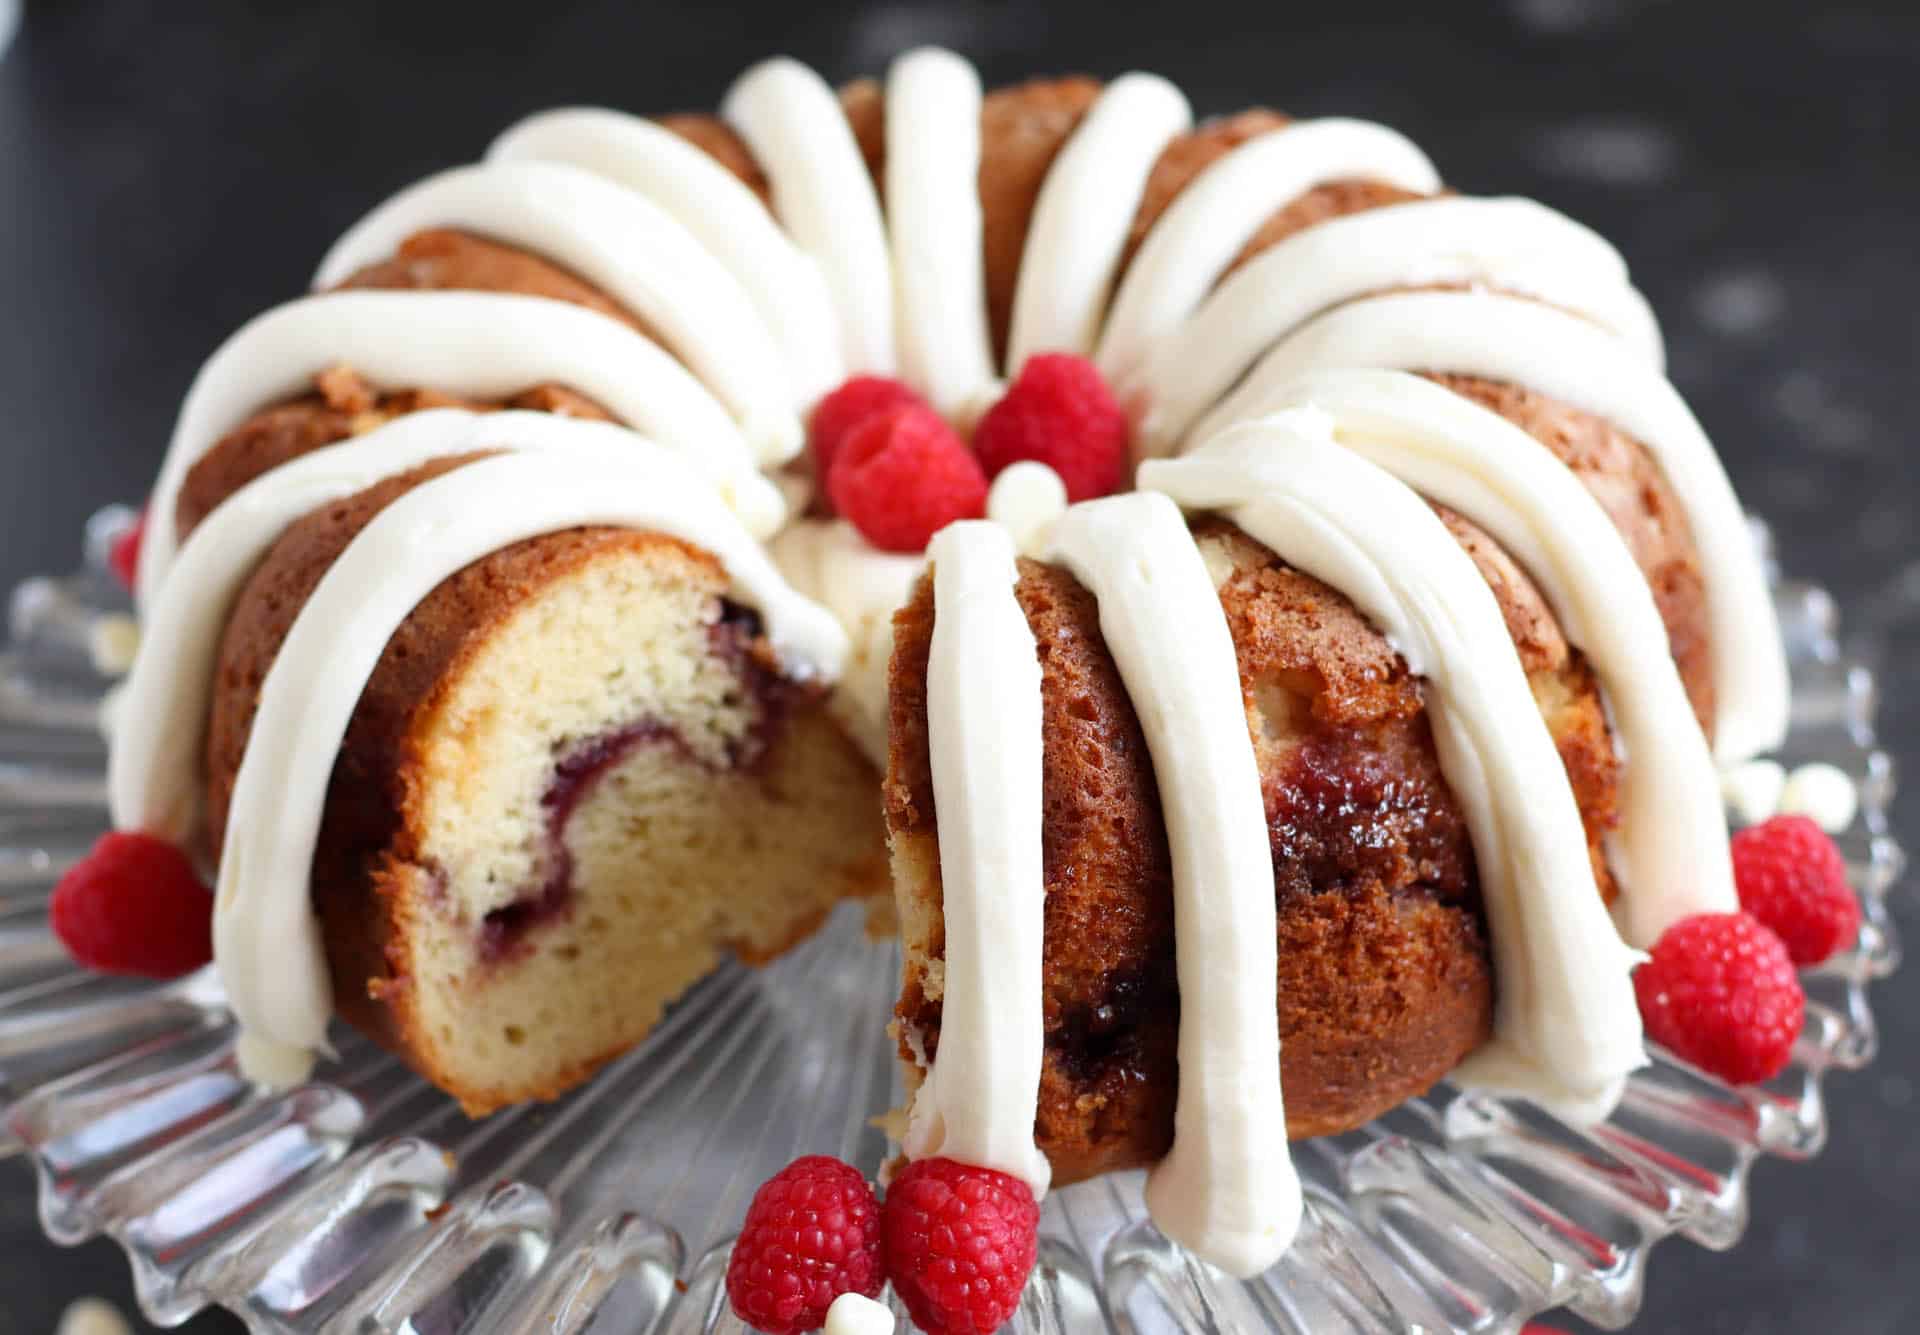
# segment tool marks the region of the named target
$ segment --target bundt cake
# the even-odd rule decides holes
[[[1237,1274],[1276,1259],[1300,1213],[1286,1139],[1348,1130],[1444,1077],[1527,1094],[1575,1118],[1605,1114],[1644,1052],[1630,969],[1672,922],[1737,907],[1714,763],[1771,747],[1785,730],[1785,674],[1770,601],[1735,498],[1705,436],[1663,376],[1659,329],[1607,243],[1540,204],[1451,195],[1417,147],[1380,125],[1252,111],[1196,125],[1180,92],[1152,75],[1035,82],[986,94],[964,60],[924,50],[839,93],[786,59],[749,70],[713,117],[548,111],[371,211],[325,257],[310,294],[245,325],[200,371],[153,490],[136,584],[145,633],[111,750],[114,822],[185,846],[217,872],[213,943],[252,1074],[283,1080],[303,1070],[336,1010],[476,1111],[559,1092],[635,1041],[723,949],[763,959],[805,935],[839,899],[893,888],[906,958],[896,1028],[910,1092],[903,1149],[1005,1170],[1034,1186],[1149,1165],[1148,1204],[1165,1232]]]

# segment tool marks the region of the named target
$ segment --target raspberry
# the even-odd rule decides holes
[[[1693,915],[1667,928],[1633,978],[1647,1034],[1687,1061],[1736,1085],[1767,1080],[1784,1068],[1804,1021],[1804,996],[1786,947],[1772,931],[1745,913]]]
[[[1126,416],[1096,367],[1084,358],[1059,352],[1029,357],[1011,388],[980,420],[972,439],[975,451],[989,477],[1018,460],[1034,460],[1051,466],[1064,482],[1071,503],[1108,495],[1123,486],[1128,459]]]
[[[809,421],[809,443],[815,466],[815,476],[823,483],[829,477],[833,459],[852,432],[869,418],[891,409],[911,404],[924,404],[924,400],[904,383],[887,377],[863,375],[850,378],[818,402]]]
[[[1009,1174],[934,1157],[906,1165],[890,1186],[883,1210],[882,1226],[889,1277],[915,1323],[931,1335],[987,1335],[1013,1317],[1036,1256],[1039,1211],[1028,1185]]]
[[[874,1298],[883,1285],[880,1207],[871,1185],[852,1166],[829,1156],[800,1157],[762,1185],[753,1198],[729,1262],[726,1280],[732,1310],[744,1321],[768,1335],[784,1335],[821,1328],[833,1300],[849,1291]]]
[[[1857,938],[1861,919],[1860,904],[1847,882],[1845,860],[1835,844],[1814,821],[1803,815],[1779,815],[1735,833],[1731,842],[1734,875],[1742,907],[1781,938],[1796,966],[1818,964]]]
[[[56,934],[76,961],[96,971],[162,978],[175,977],[202,966],[212,958],[211,925],[213,898],[180,848],[149,834],[114,832],[101,837],[89,854],[62,876],[53,893],[49,915]]]
[[[826,485],[833,504],[875,547],[910,554],[922,551],[935,533],[956,520],[980,517],[984,512],[988,487],[978,463],[952,429],[929,407],[910,403],[869,418],[849,436],[836,454]]]
[[[147,512],[144,507],[129,526],[113,539],[107,557],[109,567],[125,586],[130,589],[134,586],[147,523]]]

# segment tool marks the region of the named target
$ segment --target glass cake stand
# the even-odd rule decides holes
[[[477,1122],[359,1035],[336,1025],[340,1055],[294,1092],[263,1096],[236,1073],[233,1029],[210,971],[166,985],[94,976],[68,963],[44,916],[51,883],[104,830],[102,713],[127,604],[103,557],[131,513],[112,506],[89,522],[84,569],[71,577],[30,580],[13,593],[0,692],[0,1151],[31,1156],[46,1235],[68,1245],[105,1233],[125,1248],[145,1315],[164,1326],[218,1303],[261,1332],[470,1331],[741,1332],[722,1287],[728,1244],[756,1184],[799,1152],[828,1152],[875,1170],[887,1147],[871,1120],[900,1097],[885,1025],[897,979],[897,947],[869,940],[849,908],[812,941],[761,972],[729,964],[692,990],[648,1041],[559,1103],[513,1109]],[[1272,1331],[1317,1335],[1508,1331],[1560,1304],[1607,1328],[1633,1318],[1652,1244],[1675,1233],[1716,1249],[1736,1242],[1748,1216],[1747,1170],[1759,1155],[1806,1159],[1826,1140],[1822,1076],[1867,1065],[1877,1045],[1866,985],[1896,968],[1899,953],[1885,901],[1904,864],[1887,822],[1892,765],[1874,743],[1875,686],[1868,669],[1840,651],[1834,604],[1820,588],[1774,581],[1794,672],[1793,729],[1782,760],[1834,762],[1859,783],[1862,813],[1840,840],[1866,911],[1857,947],[1807,975],[1808,1020],[1789,1071],[1763,1087],[1734,1090],[1658,1052],[1607,1124],[1574,1130],[1527,1103],[1441,1089],[1352,1134],[1297,1145],[1308,1206],[1299,1242],[1268,1275],[1242,1284],[1186,1256],[1145,1221],[1139,1173],[1061,1189],[1045,1203],[1039,1264],[1012,1329],[1023,1332]]]

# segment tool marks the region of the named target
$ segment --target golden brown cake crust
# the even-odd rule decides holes
[[[771,206],[771,184],[744,140],[729,126],[716,116],[706,113],[676,113],[657,118],[658,124],[706,153],[742,181],[760,197],[762,202]]]
[[[425,386],[381,393],[366,384],[350,367],[341,364],[317,376],[313,393],[262,409],[224,435],[189,470],[178,493],[175,516],[182,539],[218,505],[254,479],[306,453],[368,431],[406,413],[437,407],[477,409],[518,408],[608,421],[606,410],[585,396],[559,384],[538,384],[499,402],[467,400]],[[429,229],[404,240],[396,256],[358,270],[339,285],[341,289],[485,291],[542,297],[583,306],[642,330],[645,326],[596,288],[546,260],[500,243],[450,229]]]
[[[877,80],[868,78],[854,81],[841,88],[838,94],[840,104],[877,192],[884,201],[885,117],[884,89]]]
[[[474,401],[430,390],[375,391],[348,367],[338,366],[317,376],[313,392],[260,411],[221,438],[189,471],[178,494],[176,522],[183,541],[211,511],[253,480],[307,453],[367,432],[405,414],[432,408],[455,407],[475,411],[521,409],[603,421],[611,417],[592,399],[557,384],[539,385],[499,402]]]
[[[1252,138],[1288,126],[1290,118],[1263,107],[1206,122],[1188,133],[1175,137],[1157,158],[1133,218],[1121,263],[1123,273],[1150,231],[1178,195],[1208,166]],[[1299,231],[1330,218],[1423,197],[1376,181],[1337,181],[1311,189],[1276,212],[1256,231],[1222,273],[1223,279],[1254,256]]]
[[[1276,876],[1279,1012],[1289,1134],[1298,1137],[1344,1131],[1432,1085],[1490,1033],[1494,987],[1468,832],[1437,766],[1420,682],[1343,596],[1285,565],[1235,528],[1209,521],[1197,531],[1233,565],[1220,597],[1236,646],[1263,788]],[[1136,716],[1101,637],[1095,600],[1064,570],[1023,560],[1017,594],[1035,634],[1043,668],[1046,1051],[1035,1134],[1061,1182],[1155,1161],[1171,1142],[1178,1026],[1170,863],[1151,761]],[[1607,740],[1596,690],[1526,577],[1509,567],[1496,590],[1510,624],[1523,628],[1523,654],[1553,703],[1549,725],[1586,768],[1574,784],[1596,848],[1613,809],[1611,751],[1598,766],[1585,748]],[[925,579],[895,622],[887,817],[895,842],[937,839],[926,732],[925,674],[933,623],[931,584]],[[915,1040],[937,1053],[939,1008],[910,969],[899,1009],[905,1054]],[[1481,562],[1495,559],[1484,533],[1444,515]]]
[[[1608,422],[1520,386],[1455,374],[1433,374],[1429,378],[1497,413],[1525,429],[1565,463],[1602,505],[1647,577],[1669,635],[1670,648],[1696,714],[1711,737],[1714,703],[1710,637],[1704,581],[1690,528],[1670,483],[1645,447]]]
[[[336,290],[482,291],[542,297],[582,306],[639,329],[641,322],[596,287],[547,260],[511,246],[453,229],[429,229],[405,238],[394,257],[365,266],[340,282]]]
[[[1099,94],[1102,85],[1097,80],[1076,76],[1050,80],[1036,80],[987,93],[983,102],[981,128],[982,154],[978,178],[982,217],[982,245],[988,319],[996,361],[1005,357],[1019,268],[1032,215],[1047,173],[1062,147]]]

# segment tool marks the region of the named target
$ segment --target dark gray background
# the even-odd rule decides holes
[[[563,101],[655,110],[711,106],[742,65],[772,51],[799,55],[835,79],[877,70],[904,45],[935,40],[967,51],[993,83],[1040,72],[1157,69],[1185,86],[1203,113],[1266,102],[1297,113],[1376,117],[1410,131],[1461,189],[1534,195],[1588,220],[1619,242],[1669,329],[1673,376],[1715,436],[1748,503],[1774,518],[1788,568],[1827,582],[1884,655],[1890,691],[1886,740],[1911,757],[1920,733],[1907,657],[1920,650],[1920,472],[1907,414],[1919,368],[1920,20],[1913,7],[1525,0],[1502,3],[1162,4],[1139,16],[1110,5],[874,4],[816,12],[804,6],[333,3],[296,17],[252,4],[29,3],[21,36],[0,62],[0,449],[8,498],[0,528],[0,583],[73,563],[82,519],[105,499],[137,500],[155,467],[178,401],[200,359],[241,320],[299,290],[328,241],[372,202],[427,171],[474,157],[495,130],[528,110]],[[1657,1254],[1640,1331],[1898,1333],[1920,1329],[1920,1293],[1904,1243],[1920,1222],[1920,1140],[1912,1132],[1920,1067],[1920,966],[1877,989],[1887,1051],[1875,1068],[1831,1085],[1836,1138],[1818,1164],[1759,1168],[1756,1219],[1743,1246],[1725,1257],[1670,1243]],[[26,1167],[0,1163],[0,1332],[47,1332],[67,1299],[96,1292],[132,1308],[124,1263],[107,1243],[61,1253],[39,1239]],[[1920,829],[1920,800],[1902,798],[1903,829]]]

